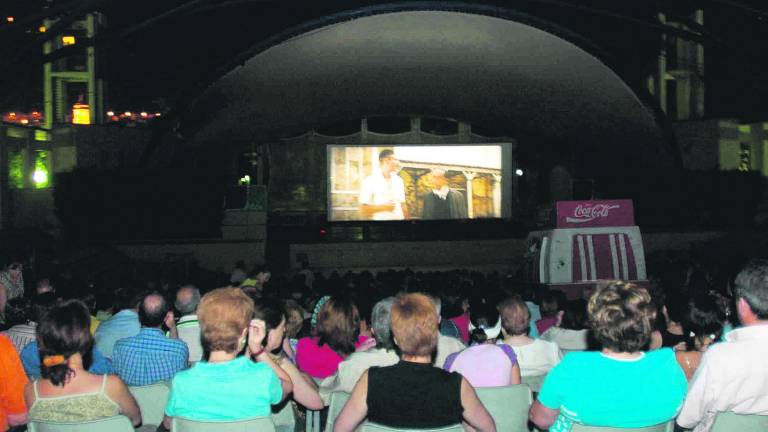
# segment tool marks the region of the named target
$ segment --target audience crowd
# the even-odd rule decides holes
[[[25,290],[22,260],[13,260],[0,269],[0,431],[22,431],[30,421],[82,422],[123,414],[135,428],[143,424],[142,414],[131,389],[163,382],[171,387],[160,430],[170,430],[175,417],[207,422],[266,417],[285,410],[298,416],[323,410],[337,391],[350,396],[334,423],[333,431],[353,431],[366,421],[397,428],[432,428],[460,424],[470,431],[498,430],[476,389],[526,384],[535,396],[529,411],[530,426],[542,431],[567,432],[576,424],[630,428],[675,422],[679,430],[710,431],[718,413],[768,415],[768,260],[752,260],[731,278],[714,278],[697,268],[678,278],[653,278],[648,282],[602,281],[578,298],[568,298],[561,292],[520,282],[519,276],[454,270],[445,272],[386,271],[339,274],[313,273],[306,263],[295,274],[273,277],[263,266],[248,272],[242,261],[216,286],[132,282],[59,287],[55,278],[41,278]]]

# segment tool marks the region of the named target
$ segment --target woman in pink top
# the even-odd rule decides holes
[[[359,347],[363,346],[368,338],[360,335],[360,320],[359,313],[355,305],[349,299],[337,297],[330,297],[318,309],[316,323],[315,336],[299,339],[296,349],[296,361],[298,368],[314,378],[323,379],[336,373],[338,366],[345,358]]]
[[[511,347],[505,344],[497,345],[495,343],[501,331],[501,322],[499,314],[495,307],[485,304],[473,305],[469,322],[471,346],[457,353],[452,354],[446,359],[444,369],[451,372],[459,372],[474,387],[498,387],[521,383],[520,370],[515,353]]]

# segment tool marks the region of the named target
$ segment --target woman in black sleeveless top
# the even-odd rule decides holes
[[[391,323],[394,339],[401,351],[401,361],[395,365],[386,367],[373,367],[363,374],[355,387],[349,400],[336,421],[334,432],[352,432],[367,417],[368,421],[391,427],[412,428],[430,428],[454,425],[463,421],[481,432],[496,432],[493,420],[481,403],[471,385],[459,373],[450,373],[431,365],[431,355],[437,345],[439,320],[433,302],[423,294],[406,294],[398,297],[392,305]]]

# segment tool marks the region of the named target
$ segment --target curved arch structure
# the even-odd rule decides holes
[[[676,152],[664,138],[654,114],[616,73],[594,55],[567,39],[560,30],[547,31],[522,19],[452,10],[385,10],[373,14],[342,18],[290,37],[276,39],[209,87],[199,98],[192,112],[194,118],[206,118],[191,138],[198,143],[273,137],[299,133],[325,124],[374,115],[408,114],[442,116],[472,123],[503,125],[515,137],[531,137],[520,144],[534,147],[538,142],[557,143],[579,158],[578,175],[602,176],[623,171],[673,166]]]

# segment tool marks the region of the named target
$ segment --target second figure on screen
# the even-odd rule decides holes
[[[423,219],[465,219],[468,217],[467,206],[467,201],[462,193],[449,187],[449,182],[445,175],[445,170],[437,168],[432,170],[431,174],[432,178],[432,189],[423,196]]]

